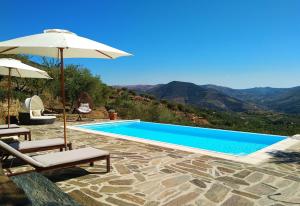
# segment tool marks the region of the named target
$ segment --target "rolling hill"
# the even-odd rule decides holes
[[[247,89],[234,89],[223,87],[213,85],[211,86],[206,85],[205,87],[213,88],[217,90],[222,93],[238,99],[245,102],[250,102],[262,108],[275,111],[280,112],[291,114],[300,114],[300,87],[286,88],[259,87]]]
[[[162,85],[158,85],[148,90],[144,91],[145,92],[153,95],[160,99],[164,99],[175,102],[183,104],[187,104],[192,105],[199,108],[205,108],[223,111],[229,111],[240,112],[252,110],[256,110],[256,106],[250,103],[244,102],[234,97],[222,93],[215,89],[202,87],[192,83],[174,81],[167,84]],[[136,90],[141,92],[143,90],[137,89]]]
[[[118,88],[126,88],[130,90],[137,91],[139,93],[147,92],[147,91],[156,87],[160,86],[160,84],[156,85],[118,85],[113,87]]]
[[[173,81],[167,84],[151,85],[142,86],[144,85],[138,85],[124,86],[130,89],[134,90],[140,93],[146,93],[151,94],[160,99],[164,99],[184,104],[189,104],[201,108],[213,109],[220,111],[227,111],[240,112],[262,110],[281,112],[289,114],[300,114],[300,87],[286,88],[259,87],[247,89],[235,89],[214,85],[197,85],[192,83],[176,81]]]

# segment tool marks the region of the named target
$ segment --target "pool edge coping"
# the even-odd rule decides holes
[[[90,130],[90,129],[79,128],[78,126],[102,124],[107,124],[127,122],[140,122],[139,118],[134,120],[120,120],[100,122],[83,124],[68,126],[66,127],[69,129],[95,134],[106,136],[134,141],[146,144],[156,145],[157,146],[180,150],[210,156],[224,159],[238,162],[256,165],[264,162],[271,158],[270,153],[276,151],[281,151],[286,149],[300,142],[299,140],[293,139],[288,136],[284,136],[287,138],[257,151],[252,153],[248,155],[242,156],[227,154],[225,153],[196,148],[169,143],[162,142],[153,140],[149,140],[142,138],[138,138],[131,136],[116,134],[106,132]],[[260,134],[259,132],[254,134]]]

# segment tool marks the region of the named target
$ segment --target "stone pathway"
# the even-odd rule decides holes
[[[49,179],[55,182],[61,189],[69,194],[77,201],[83,205],[111,205],[134,206],[138,205],[153,206],[161,205],[166,206],[186,205],[211,206],[217,205],[228,206],[277,205],[275,206],[300,204],[300,164],[299,160],[300,152],[300,143],[292,148],[285,154],[274,155],[274,159],[260,165],[249,165],[203,155],[197,154],[130,141],[71,130],[68,130],[68,135],[71,139],[75,148],[90,146],[101,149],[111,151],[111,173],[105,173],[105,162],[96,162],[94,167],[84,166],[45,173]],[[30,126],[33,139],[53,138],[62,136],[61,122],[45,126]],[[13,170],[23,170],[27,167],[18,167]]]

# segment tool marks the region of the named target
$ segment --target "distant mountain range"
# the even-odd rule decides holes
[[[124,87],[130,90],[133,90],[139,92],[146,92],[153,88],[158,87],[164,84],[158,84],[156,85],[134,85],[118,86],[113,86],[119,88],[124,88]]]
[[[221,111],[227,111],[240,112],[251,111],[268,110],[292,114],[300,114],[300,86],[291,88],[282,88],[260,87],[245,89],[235,89],[214,85],[197,85],[192,83],[176,81],[173,81],[167,84],[151,85],[140,85],[118,86],[119,87],[125,87],[140,93],[145,93],[154,95],[159,99],[164,99],[184,104],[189,104],[199,108],[206,108]]]

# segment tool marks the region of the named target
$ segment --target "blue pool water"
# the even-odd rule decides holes
[[[155,123],[139,121],[132,121],[130,122],[124,122],[100,124],[82,125],[78,127],[90,130],[123,135],[150,140],[174,144],[178,145],[224,153],[241,156],[247,155],[285,139],[286,137],[282,136],[251,133],[204,128],[194,127],[189,127],[176,125]]]

